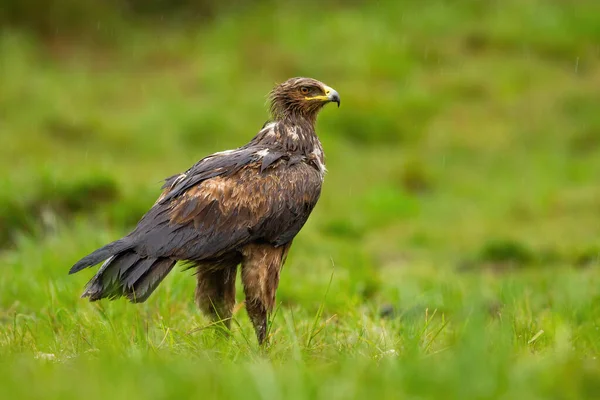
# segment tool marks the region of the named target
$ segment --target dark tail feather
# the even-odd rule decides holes
[[[89,297],[91,302],[104,298],[116,298],[123,295],[123,285],[122,280],[127,271],[137,263],[141,258],[134,252],[126,252],[109,257],[102,265],[94,277],[88,283],[82,297]]]
[[[131,291],[127,295],[130,301],[136,303],[144,302],[153,292],[172,269],[176,263],[176,260],[168,259],[163,258],[156,260],[149,270],[139,279],[135,283]]]
[[[176,260],[165,258],[141,257],[133,251],[126,252],[112,256],[105,262],[94,277],[87,285],[82,297],[89,297],[90,301],[95,301],[104,298],[114,299],[123,296],[127,296],[131,302],[142,302],[146,300],[175,265]]]
[[[96,250],[90,254],[80,260],[70,269],[69,274],[75,273],[85,268],[93,266],[99,263],[104,260],[106,260],[115,255],[131,248],[131,246],[126,243],[124,239],[121,239],[114,242],[108,244],[99,249]]]

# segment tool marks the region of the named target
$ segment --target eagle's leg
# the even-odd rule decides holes
[[[235,303],[235,285],[237,265],[233,265],[215,269],[206,268],[206,266],[198,266],[197,277],[197,284],[195,294],[195,299],[198,306],[203,313],[208,316],[214,321],[221,321],[229,330],[233,310]]]
[[[243,257],[242,264],[242,278],[246,300],[246,306],[248,314],[253,324],[259,344],[263,344],[266,340],[268,315],[274,308],[276,291],[279,283],[280,271],[286,257],[290,245],[277,247],[267,244],[251,244],[244,247],[242,253]]]

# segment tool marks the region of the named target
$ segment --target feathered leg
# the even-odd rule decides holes
[[[267,332],[267,321],[268,315],[273,309],[275,302],[276,291],[279,283],[280,271],[288,252],[290,244],[280,247],[276,247],[266,244],[252,244],[245,247],[242,252],[243,257],[242,264],[242,278],[246,300],[246,306],[248,314],[254,326],[259,344],[265,343]]]
[[[197,284],[195,294],[195,299],[198,306],[203,313],[208,316],[214,321],[220,321],[229,329],[233,310],[235,303],[235,285],[237,265],[214,270],[206,269],[201,266],[198,267],[197,280]]]

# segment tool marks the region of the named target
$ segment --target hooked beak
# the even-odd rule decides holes
[[[337,91],[332,88],[325,85],[324,84],[322,88],[324,92],[324,95],[320,95],[311,97],[305,97],[305,100],[316,100],[324,103],[333,102],[337,103],[339,109],[340,103],[340,97]]]
[[[325,87],[325,94],[329,102],[333,102],[337,103],[339,109],[340,103],[340,97],[337,91],[332,88],[328,87]]]

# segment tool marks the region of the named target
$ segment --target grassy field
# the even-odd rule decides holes
[[[0,398],[102,399],[222,397],[273,399],[411,398],[480,399],[594,398],[600,393],[600,81],[600,5],[595,1],[510,0],[501,2],[431,0],[306,6],[298,11],[287,5],[251,7],[196,24],[140,22],[116,29],[98,22],[96,36],[39,39],[18,30],[4,29],[0,36],[0,391]],[[195,281],[190,271],[174,271],[146,303],[134,306],[125,301],[90,303],[78,297],[93,271],[67,276],[68,267],[89,251],[128,232],[158,196],[162,178],[183,170],[208,153],[243,145],[266,121],[265,96],[274,83],[298,75],[314,77],[339,90],[342,108],[328,107],[319,115],[318,130],[326,152],[328,170],[323,195],[312,217],[295,241],[283,272],[268,349],[259,349],[243,306],[237,310],[231,339],[227,339],[197,312],[192,300]]]

